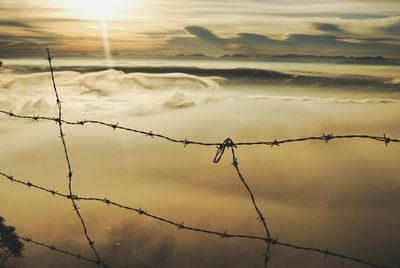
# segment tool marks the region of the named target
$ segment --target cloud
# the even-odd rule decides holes
[[[69,47],[69,50],[73,50],[77,47],[70,46],[78,43],[82,43],[82,40],[87,40],[90,38],[72,36],[64,33],[66,31],[60,31],[63,26],[73,28],[84,23],[91,24],[85,20],[82,20],[70,18],[50,18],[46,17],[34,19],[27,17],[29,18],[8,20],[6,19],[0,20],[0,40],[1,56],[10,58],[27,56],[32,57],[43,53],[45,47],[57,47],[57,50],[64,50],[65,47]],[[67,54],[72,52],[70,51],[66,51]],[[42,9],[40,12],[45,12]],[[50,8],[48,11],[52,11]]]
[[[347,33],[337,25],[329,23],[319,23],[317,22],[313,24],[314,28],[320,31],[328,32],[329,33],[342,34]]]
[[[362,37],[358,39],[354,38],[360,42],[346,41],[352,37],[346,35],[347,39],[343,39],[342,35],[346,32],[336,25],[325,23],[318,23],[313,25],[320,30],[327,32],[327,34],[289,34],[286,39],[274,39],[268,36],[254,33],[243,32],[231,37],[220,37],[203,27],[195,26],[190,27],[190,33],[195,36],[183,36],[170,38],[167,42],[170,45],[181,51],[188,51],[192,53],[218,54],[229,54],[240,53],[252,55],[263,54],[303,53],[309,53],[321,55],[355,55],[362,56],[369,55],[396,56],[400,50],[400,45],[389,41],[392,39],[382,38],[368,38]],[[214,46],[212,47],[204,45],[204,41]]]
[[[197,26],[189,26],[184,29],[187,31],[187,32],[203,40],[219,45],[225,45],[225,41],[217,36],[213,33],[207,29],[203,27]]]
[[[32,27],[28,24],[24,22],[15,21],[1,20],[0,21],[0,27],[8,27],[25,28],[30,28]]]
[[[69,99],[71,104],[65,107],[67,112],[72,113],[76,111],[88,113],[97,113],[104,109],[133,116],[140,116],[200,106],[210,103],[240,101],[246,101],[251,102],[257,100],[305,103],[368,104],[384,104],[399,103],[394,99],[400,92],[400,87],[396,79],[364,76],[332,76],[304,75],[256,69],[209,69],[177,67],[155,67],[139,68],[129,67],[119,70],[89,71],[83,68],[83,73],[65,70],[61,66],[55,74],[57,84],[65,98]],[[22,113],[35,114],[48,114],[55,108],[52,104],[54,98],[49,74],[45,70],[38,68],[39,73],[27,74],[20,70],[21,74],[12,74],[12,68],[9,75],[0,82],[0,104],[4,109]],[[285,88],[288,95],[273,96],[275,87]],[[255,95],[251,90],[241,90],[244,86],[249,89],[263,87],[264,94]],[[332,97],[338,90],[345,88],[349,97]],[[325,96],[313,97],[314,92],[323,87]],[[295,89],[300,87],[306,90],[298,96]],[[377,93],[376,98],[367,97],[367,93]],[[356,94],[358,98],[351,98],[352,94]],[[240,89],[232,92],[231,88]],[[365,97],[360,96],[361,92]],[[27,69],[31,71],[36,69]]]
[[[83,74],[71,71],[56,72],[55,76],[57,84],[67,98],[78,101],[69,107],[73,109],[91,112],[107,109],[122,111],[131,115],[144,115],[162,112],[166,110],[173,110],[191,107],[218,99],[213,97],[213,93],[220,88],[219,83],[225,79],[214,77],[202,77],[181,73],[154,74],[138,73],[126,73],[115,70],[97,71]],[[51,110],[54,96],[51,87],[50,75],[46,72],[41,73],[11,75],[0,84],[0,102],[3,108],[26,113],[45,113]],[[101,106],[92,105],[100,100],[104,100]],[[105,98],[112,98],[114,102],[107,102]],[[18,98],[14,96],[18,93]]]
[[[356,12],[336,12],[323,11],[316,13],[317,12],[312,12],[282,13],[275,14],[277,15],[285,17],[285,16],[290,17],[304,17],[308,18],[309,17],[314,18],[318,17],[319,18],[331,18],[335,19],[337,18],[353,20],[377,19],[391,18],[391,15],[384,14]]]
[[[59,46],[63,44],[61,39],[62,39],[60,34],[49,31],[40,26],[35,26],[27,21],[16,21],[2,20],[0,23],[1,34],[0,32],[0,47],[2,56],[12,57],[17,56],[34,56],[38,54],[38,51],[43,51],[45,47],[51,46]]]
[[[391,80],[387,82],[387,83],[395,85],[400,85],[400,77],[395,77],[397,78],[394,78]]]
[[[0,48],[4,48],[8,47],[21,43],[20,41],[14,42],[6,42],[2,41],[1,44],[3,45],[0,45]]]
[[[400,103],[400,100],[394,99],[375,98],[357,99],[332,98],[327,98],[307,97],[285,96],[277,96],[271,95],[273,96],[259,95],[251,95],[253,96],[248,96],[237,99],[264,100],[288,101],[289,102],[304,102],[306,103],[311,102],[326,103],[349,104],[396,104]]]
[[[243,42],[247,42],[255,44],[260,43],[269,43],[273,44],[274,43],[278,43],[278,41],[276,40],[274,40],[266,36],[258,34],[252,33],[239,33],[238,36],[237,41]],[[235,40],[232,41],[235,42]]]
[[[384,28],[385,32],[387,33],[396,35],[400,35],[400,22],[396,23],[395,23]]]

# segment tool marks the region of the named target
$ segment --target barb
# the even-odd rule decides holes
[[[314,140],[327,142],[327,141],[347,139],[362,139],[383,142],[386,146],[390,143],[400,143],[400,138],[390,138],[385,135],[381,136],[377,136],[365,134],[329,135],[324,134],[320,136],[313,136],[296,138],[279,140],[275,139],[271,141],[260,141],[238,142],[234,143],[236,147],[245,146],[249,146],[266,145],[271,147],[278,146],[282,144],[302,142]],[[208,142],[191,140],[184,138],[185,139],[180,139],[157,133],[150,131],[141,130],[119,125],[120,124],[109,123],[97,120],[86,120],[70,121],[61,119],[61,123],[72,125],[77,125],[84,126],[90,124],[108,127],[114,130],[121,130],[138,134],[149,137],[158,138],[171,142],[181,144],[185,146],[190,145],[194,145],[210,147],[217,146],[218,149],[224,144],[219,142]],[[54,117],[23,115],[18,115],[12,111],[0,110],[0,114],[6,115],[13,118],[22,119],[26,119],[34,121],[53,121],[57,123],[59,119]],[[217,154],[214,160],[218,160]]]
[[[70,252],[66,250],[55,247],[56,246],[46,244],[42,242],[40,242],[28,237],[24,237],[18,236],[19,239],[27,243],[28,244],[33,244],[49,249],[49,250],[64,254],[75,258],[78,260],[82,260],[93,263],[97,265],[106,268],[110,267],[105,263],[101,262],[97,260],[92,259],[83,255],[80,253],[76,253]]]
[[[62,107],[58,92],[55,81],[53,68],[52,63],[53,58],[50,54],[48,47],[46,50],[47,54],[47,58],[49,65],[53,87],[55,94],[56,98],[56,102],[58,109],[58,117],[54,119],[59,127],[59,132],[62,145],[64,150],[64,154],[67,165],[68,173],[67,175],[68,179],[68,183],[69,195],[73,197],[72,184],[73,173],[66,143],[65,136],[62,125],[63,124],[62,119]],[[98,263],[104,262],[102,261],[93,241],[90,237],[88,233],[87,227],[85,222],[74,199],[71,197],[71,202],[73,207],[73,211],[75,212],[78,217],[83,229],[85,237],[90,247],[96,256]],[[39,116],[34,116],[33,121],[39,121]]]
[[[391,266],[375,264],[362,259],[341,254],[330,250],[308,247],[301,246],[279,241],[278,239],[266,238],[261,236],[230,233],[227,230],[223,232],[201,228],[194,227],[184,224],[184,222],[175,221],[158,216],[148,212],[141,208],[136,208],[118,203],[106,198],[88,197],[81,197],[77,195],[72,196],[52,189],[37,185],[29,181],[23,181],[15,178],[14,176],[6,174],[0,171],[0,176],[10,182],[26,186],[30,190],[34,189],[49,193],[54,197],[58,197],[67,199],[71,199],[79,201],[88,201],[97,202],[105,205],[108,207],[113,206],[125,210],[135,212],[140,215],[174,226],[179,230],[184,230],[206,234],[221,238],[230,238],[245,239],[257,241],[262,241],[272,246],[281,246],[299,250],[310,251],[323,254],[325,256],[332,256],[371,266],[377,268],[389,268]]]

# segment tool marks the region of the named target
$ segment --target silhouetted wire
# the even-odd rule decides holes
[[[53,58],[50,54],[49,49],[46,49],[47,54],[47,58],[49,65],[51,76],[53,87],[55,94],[56,98],[56,102],[58,109],[58,116],[55,120],[58,125],[61,142],[63,146],[64,151],[64,155],[66,160],[68,172],[67,176],[68,178],[68,184],[69,194],[73,197],[72,184],[73,173],[72,169],[70,159],[68,152],[62,125],[62,105],[59,96],[55,81],[53,68],[52,63]],[[100,264],[105,263],[101,259],[99,254],[95,246],[94,241],[90,237],[88,233],[87,226],[84,220],[74,199],[71,198],[71,202],[73,207],[74,212],[75,212],[79,219],[83,229],[85,237],[87,240],[90,247],[96,256],[98,263],[98,267],[100,267]]]
[[[26,186],[29,189],[36,189],[50,194],[55,197],[59,197],[67,199],[72,199],[78,201],[89,201],[98,202],[108,206],[113,206],[122,209],[135,212],[141,215],[151,218],[157,221],[163,222],[174,226],[179,230],[185,230],[207,234],[223,238],[232,238],[262,241],[272,246],[281,246],[299,250],[315,252],[323,254],[325,256],[332,256],[353,261],[359,263],[378,268],[389,268],[391,266],[375,264],[362,259],[342,254],[329,250],[310,247],[306,247],[280,241],[278,238],[267,238],[260,236],[229,233],[227,230],[223,232],[189,226],[181,222],[175,221],[159,216],[153,214],[141,208],[136,208],[118,203],[106,198],[86,197],[81,197],[75,194],[73,196],[51,189],[37,185],[29,181],[24,181],[17,179],[13,176],[0,171],[0,176],[8,181]]]
[[[97,265],[99,264],[98,261],[85,256],[80,253],[75,253],[62,249],[59,248],[52,245],[46,244],[42,242],[37,241],[29,237],[26,237],[18,236],[19,239],[27,243],[28,244],[32,244],[49,249],[49,250],[64,254],[77,259],[78,260],[82,260],[93,263]],[[105,263],[100,263],[100,266],[106,268],[108,267]]]

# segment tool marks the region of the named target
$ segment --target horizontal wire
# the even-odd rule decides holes
[[[386,145],[392,142],[399,143],[400,139],[396,138],[390,138],[383,134],[383,136],[376,136],[364,134],[332,135],[334,134],[323,134],[320,136],[314,136],[280,140],[266,141],[236,142],[235,146],[244,146],[267,145],[272,147],[287,143],[302,142],[312,140],[318,140],[327,142],[331,140],[340,139],[368,139],[382,142]],[[117,123],[109,123],[97,120],[92,120],[70,121],[61,119],[62,123],[70,125],[79,125],[83,126],[89,124],[99,125],[109,127],[115,130],[122,130],[139,134],[153,138],[160,138],[175,143],[179,143],[185,146],[193,144],[193,145],[208,146],[221,146],[224,142],[207,142],[184,139],[178,139],[151,131],[147,131],[135,129],[129,127],[121,126]],[[27,119],[35,121],[53,121],[57,123],[61,120],[56,117],[21,115],[16,114],[11,111],[0,110],[0,114],[6,115],[10,117],[22,119]]]

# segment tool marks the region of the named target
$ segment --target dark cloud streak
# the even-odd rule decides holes
[[[192,26],[185,28],[193,36],[183,37],[173,37],[168,40],[169,45],[175,46],[179,49],[191,49],[191,52],[199,52],[207,54],[206,48],[221,52],[225,54],[232,53],[243,53],[249,55],[292,53],[314,53],[322,55],[358,55],[362,56],[367,55],[399,56],[400,46],[394,43],[386,43],[385,41],[394,39],[377,38],[379,39],[367,38],[354,39],[358,42],[353,42],[343,39],[344,31],[334,24],[314,24],[317,29],[327,32],[327,34],[291,34],[285,39],[273,39],[269,36],[253,33],[240,33],[232,37],[223,38],[216,35],[204,27]],[[201,45],[204,41],[216,47],[208,48]],[[346,34],[346,39],[351,37]],[[391,30],[396,30],[396,26]]]
[[[187,32],[199,38],[208,42],[213,43],[219,45],[224,45],[226,44],[224,39],[220,38],[213,33],[209,30],[203,27],[197,26],[189,26],[184,29],[187,31]]]
[[[0,23],[0,27],[9,27],[26,28],[30,28],[32,27],[28,24],[23,22],[13,21],[5,20],[1,20]]]
[[[400,22],[396,23],[395,23],[386,27],[384,27],[384,31],[389,34],[400,35]]]
[[[313,25],[317,30],[331,33],[340,34],[345,34],[346,32],[337,25],[329,23],[314,23]]]

